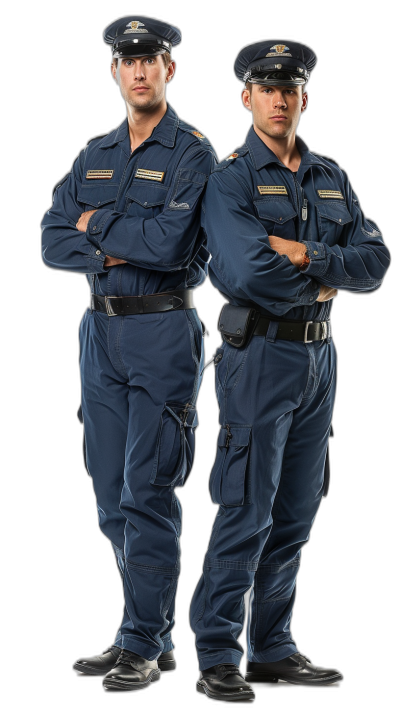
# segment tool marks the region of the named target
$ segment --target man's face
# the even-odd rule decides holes
[[[166,69],[161,55],[155,56],[148,56],[124,58],[118,59],[117,67],[113,62],[112,69],[112,73],[118,84],[122,95],[125,101],[131,106],[138,109],[147,109],[155,106],[161,102],[165,96],[165,89],[166,83],[171,80],[175,70],[175,63],[172,61]]]
[[[253,112],[254,125],[270,137],[275,139],[284,138],[295,132],[302,112],[307,108],[307,94],[302,92],[302,87],[266,86],[253,83],[251,92],[247,89],[243,90],[242,99],[245,106]]]

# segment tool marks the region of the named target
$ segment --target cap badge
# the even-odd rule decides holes
[[[266,56],[267,57],[274,57],[278,55],[283,55],[289,57],[293,56],[292,55],[288,53],[288,52],[290,48],[283,44],[277,44],[270,48],[270,50],[274,50],[273,52],[269,52]]]
[[[131,21],[125,26],[129,29],[124,30],[124,34],[135,33],[148,33],[148,30],[144,29],[138,29],[144,27],[144,23],[143,23],[139,21]]]

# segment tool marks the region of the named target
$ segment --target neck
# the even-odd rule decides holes
[[[165,98],[157,105],[149,109],[140,109],[127,104],[127,112],[131,149],[132,152],[150,136],[153,130],[158,124],[167,111],[167,103]]]
[[[301,156],[296,144],[296,134],[294,130],[289,136],[280,138],[272,137],[261,130],[258,126],[254,125],[254,131],[259,137],[286,167],[293,171],[297,171],[301,162]]]

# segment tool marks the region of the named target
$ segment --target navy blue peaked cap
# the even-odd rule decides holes
[[[152,18],[142,16],[130,15],[119,19],[110,24],[104,31],[103,38],[106,43],[112,46],[113,57],[155,55],[171,51],[172,46],[178,45],[181,40],[181,33],[178,29],[166,23]]]
[[[317,61],[316,55],[310,48],[303,44],[289,41],[266,40],[245,47],[241,50],[236,59],[234,67],[235,74],[241,81],[269,85],[295,86],[305,84],[309,78],[311,72],[315,66]]]

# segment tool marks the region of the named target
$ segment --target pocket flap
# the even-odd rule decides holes
[[[152,184],[149,182],[143,183],[135,182],[135,180],[126,193],[126,197],[144,207],[149,207],[164,204],[168,191],[168,187]]]
[[[240,506],[250,502],[249,497],[249,488],[246,482],[246,472],[250,448],[251,426],[244,426],[227,426],[221,427],[218,439],[217,454],[210,478],[210,491],[213,502],[224,506],[233,507]]]
[[[118,189],[118,185],[89,185],[83,184],[79,190],[77,198],[82,203],[98,207],[108,203],[115,202]]]
[[[353,220],[351,215],[347,208],[346,204],[342,202],[331,200],[324,203],[316,203],[316,207],[318,212],[320,216],[340,224],[343,225],[352,221]]]
[[[296,211],[288,199],[283,199],[269,198],[265,199],[258,199],[254,201],[259,217],[261,218],[270,220],[277,224],[283,224],[297,215]]]

